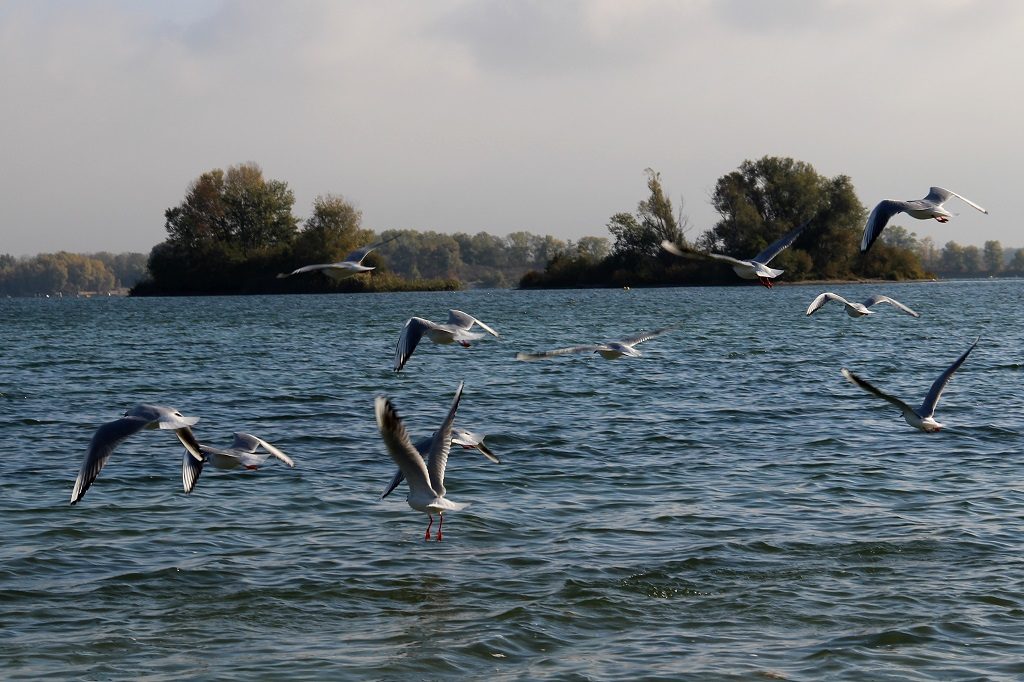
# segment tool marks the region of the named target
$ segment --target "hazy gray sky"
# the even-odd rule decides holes
[[[909,219],[899,221],[920,235],[972,245],[999,238],[1005,246],[1024,246],[1012,206],[1019,202],[1024,111],[1024,4],[1013,0],[773,0],[666,1],[652,0],[461,0],[344,2],[4,0],[0,11],[0,251],[21,255],[47,251],[147,251],[165,237],[163,211],[181,201],[189,183],[204,171],[251,160],[295,190],[297,215],[306,216],[317,194],[342,194],[363,210],[365,227],[504,233],[521,229],[566,238],[601,235],[611,214],[633,210],[646,193],[643,169],[654,168],[675,202],[682,196],[697,235],[717,220],[707,201],[716,179],[748,159],[780,154],[808,162],[825,175],[849,174],[863,203],[924,197],[930,185],[945,186],[990,209],[987,217],[958,202],[949,207],[962,214],[946,225]]]

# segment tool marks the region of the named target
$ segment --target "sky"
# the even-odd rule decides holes
[[[317,195],[340,194],[362,210],[364,227],[498,234],[522,230],[567,239],[607,235],[611,215],[632,210],[647,194],[644,169],[653,168],[675,205],[682,201],[695,238],[719,218],[708,202],[717,179],[749,159],[785,155],[808,163],[825,176],[848,175],[868,209],[882,199],[920,199],[933,184],[955,191],[990,210],[986,216],[955,200],[946,206],[959,215],[946,224],[905,218],[896,222],[941,246],[947,242],[1024,246],[1011,206],[1018,200],[1024,123],[1024,4],[1013,0],[689,0],[533,0],[205,1],[4,0],[0,5],[0,253],[147,251],[165,238],[164,211],[181,203],[190,183],[205,171],[255,161],[268,178],[286,181],[296,196],[295,214],[304,219]]]

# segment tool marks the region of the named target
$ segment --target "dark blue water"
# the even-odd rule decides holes
[[[852,299],[885,292],[923,313],[917,320],[889,308],[855,321],[832,303],[808,319],[803,312],[820,287],[800,286],[635,290],[217,298],[0,300],[0,677],[100,679],[612,679],[1006,679],[1024,677],[1023,447],[1024,281],[831,286]],[[443,542],[423,542],[426,518],[408,507],[401,492],[376,502],[393,469],[372,418],[375,395],[391,396],[415,438],[439,426],[459,380],[467,382],[457,424],[485,434],[504,463],[495,466],[469,450],[452,452],[446,482],[450,498],[473,506],[446,517]],[[80,504],[68,506],[72,485],[93,430],[139,401],[168,405],[202,418],[195,431],[202,441],[227,446],[234,431],[252,431],[295,458],[296,469],[271,464],[255,472],[205,472],[190,497],[180,492],[181,447],[168,431],[143,431],[124,441]],[[398,331],[411,314],[442,321],[449,306],[474,314],[503,333],[466,349],[424,343],[399,376],[390,371]],[[842,380],[844,366],[916,405],[936,376],[979,335],[981,342],[948,387],[936,415],[947,427],[937,435],[914,431],[890,406]],[[588,355],[523,364],[513,354],[622,337],[677,322],[679,330],[642,345],[643,357],[610,362]]]

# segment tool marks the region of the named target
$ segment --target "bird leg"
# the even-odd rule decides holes
[[[245,465],[245,468],[248,470],[258,470],[259,467],[256,465]]]
[[[949,219],[945,216],[934,216],[935,220],[941,223],[947,223]]]
[[[761,284],[767,288],[771,289],[773,286],[772,279],[765,277],[759,277]]]
[[[436,541],[441,541],[442,535],[441,529],[443,522],[443,513],[439,512],[439,523],[438,530],[436,536]]]
[[[458,343],[463,347],[465,348],[469,348],[470,347],[470,343],[469,342],[464,340],[460,340]]]
[[[425,535],[425,541],[429,541],[430,539],[430,530],[432,526],[432,515],[428,514],[428,518],[429,520]]]

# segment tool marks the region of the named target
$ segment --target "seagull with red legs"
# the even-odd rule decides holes
[[[439,515],[436,541],[442,540],[443,513],[447,511],[460,511],[469,505],[446,499],[444,479],[447,462],[452,442],[452,428],[463,390],[463,382],[459,383],[448,414],[434,435],[425,461],[411,441],[403,423],[390,399],[378,396],[375,401],[375,416],[381,434],[390,455],[408,483],[407,502],[412,509],[428,514],[429,520],[424,539],[429,542],[434,512]]]
[[[236,432],[231,446],[223,450],[199,442],[199,451],[203,458],[199,461],[186,450],[182,463],[182,480],[185,493],[191,493],[197,482],[205,463],[211,464],[214,468],[228,470],[241,467],[248,470],[257,470],[268,459],[272,457],[292,468],[296,465],[290,457],[270,443],[248,433]]]
[[[488,333],[496,337],[500,336],[498,332],[478,319],[462,311],[450,309],[447,323],[441,324],[419,317],[413,317],[406,321],[397,343],[394,361],[394,371],[398,372],[403,368],[422,338],[426,336],[431,342],[442,345],[456,343],[468,348],[471,342],[483,338],[484,334],[470,331],[474,325],[478,325]]]
[[[792,229],[749,260],[742,260],[723,254],[699,252],[684,248],[668,240],[663,240],[660,247],[676,256],[696,258],[709,258],[725,262],[731,265],[738,276],[744,279],[758,279],[763,286],[769,289],[773,287],[773,280],[785,271],[767,266],[771,260],[795,241],[809,223],[808,221]]]
[[[923,220],[934,219],[941,223],[946,223],[954,214],[943,208],[943,204],[952,198],[958,198],[982,213],[988,214],[987,210],[958,194],[940,187],[931,187],[927,196],[922,199],[902,201],[894,200],[883,200],[877,204],[871,212],[865,225],[860,246],[861,253],[866,253],[880,235],[890,219],[899,213],[904,212],[914,218]]]

